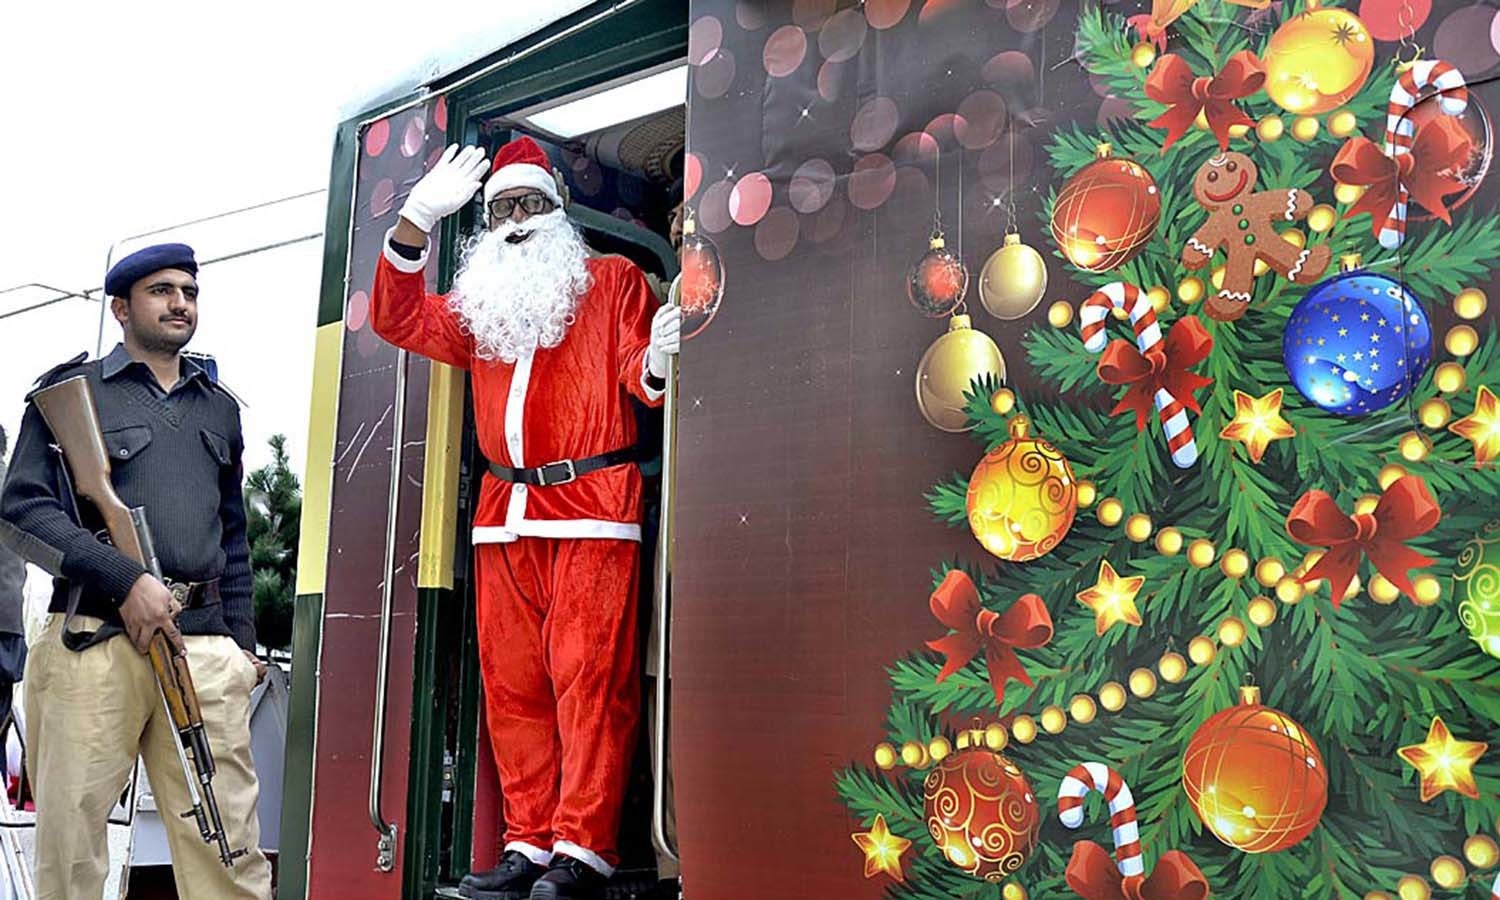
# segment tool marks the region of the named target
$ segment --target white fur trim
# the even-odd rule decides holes
[[[512,375],[510,391],[506,399],[504,419],[505,436],[513,467],[521,468],[525,467],[523,437],[525,402],[528,390],[534,356],[534,350],[521,355],[516,361]]]
[[[522,537],[534,537],[568,539],[610,539],[636,541],[641,541],[641,528],[640,524],[596,519],[539,520],[513,516],[508,512],[506,525],[502,526],[475,526],[472,531],[473,544],[498,543],[510,543]],[[511,511],[516,508],[516,498],[512,497]]]
[[[554,845],[554,853],[568,856],[583,862],[596,871],[607,878],[614,874],[615,868],[607,863],[596,853],[572,842],[566,841],[557,841]]]
[[[422,253],[417,260],[408,259],[395,252],[390,245],[396,229],[394,225],[386,234],[383,244],[383,256],[391,265],[399,271],[408,274],[420,272],[424,269],[429,255],[431,244],[429,240],[424,243]]]
[[[510,841],[504,847],[504,852],[516,851],[520,853],[533,863],[539,866],[549,866],[555,855],[553,851],[547,850],[522,841]]]
[[[500,192],[508,189],[520,187],[529,187],[540,191],[548,196],[556,206],[561,207],[562,203],[555,179],[548,170],[531,163],[513,163],[502,167],[491,175],[484,184],[483,194],[486,210],[490,201]]]

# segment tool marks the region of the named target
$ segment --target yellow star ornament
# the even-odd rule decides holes
[[[1142,619],[1135,603],[1135,597],[1144,585],[1145,577],[1120,578],[1109,562],[1101,560],[1099,574],[1094,586],[1076,594],[1078,601],[1095,613],[1097,635],[1101,636],[1113,626],[1121,622],[1134,626],[1141,626]]]
[[[1474,412],[1450,424],[1449,430],[1471,441],[1474,447],[1476,467],[1485,465],[1500,455],[1500,403],[1488,387],[1481,385],[1477,390]]]
[[[1455,740],[1440,717],[1433,717],[1425,743],[1398,748],[1398,755],[1418,770],[1420,778],[1420,800],[1426,803],[1446,790],[1453,790],[1471,798],[1479,798],[1479,791],[1472,770],[1473,765],[1487,750],[1487,743]]]
[[[1280,387],[1257,399],[1240,390],[1234,390],[1235,416],[1218,434],[1221,439],[1239,441],[1245,445],[1251,462],[1258,464],[1272,441],[1289,438],[1295,434],[1295,429],[1280,415],[1284,391]]]
[[[864,876],[869,879],[883,872],[899,882],[904,882],[901,857],[913,842],[890,833],[883,815],[878,814],[870,831],[851,835],[853,840],[863,853],[865,858]]]

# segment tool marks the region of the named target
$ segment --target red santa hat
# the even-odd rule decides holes
[[[492,166],[492,173],[484,185],[483,194],[486,206],[499,192],[518,187],[532,188],[546,195],[559,207],[563,205],[557,183],[552,173],[550,162],[542,148],[529,136],[521,136],[501,147],[495,154]]]

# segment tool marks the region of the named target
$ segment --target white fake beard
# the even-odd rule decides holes
[[[529,218],[523,224],[507,220],[494,230],[479,232],[465,242],[460,269],[447,302],[459,319],[465,330],[475,339],[475,354],[482,359],[513,364],[526,352],[559,346],[573,322],[579,298],[589,289],[592,280],[586,265],[587,251],[581,237],[561,209]],[[518,232],[531,232],[531,236],[518,244],[505,239]]]

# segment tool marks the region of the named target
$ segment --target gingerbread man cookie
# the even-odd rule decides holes
[[[1328,266],[1333,252],[1327,244],[1301,248],[1283,239],[1272,227],[1277,221],[1291,222],[1305,217],[1314,205],[1313,197],[1301,189],[1254,190],[1259,171],[1248,155],[1228,151],[1209,160],[1198,170],[1194,182],[1194,196],[1210,212],[1207,220],[1188,241],[1182,252],[1182,264],[1193,270],[1208,265],[1217,249],[1223,248],[1227,255],[1222,287],[1208,296],[1204,309],[1213,320],[1234,321],[1244,314],[1252,298],[1256,260],[1263,260],[1268,267],[1294,283],[1305,284],[1316,281]]]

